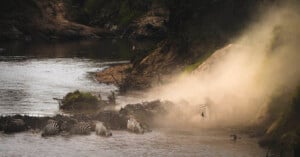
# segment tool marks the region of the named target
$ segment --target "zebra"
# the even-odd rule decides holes
[[[80,122],[76,124],[75,124],[71,130],[72,135],[73,134],[86,135],[87,135],[91,133],[91,125],[89,123],[85,122]]]
[[[101,122],[96,122],[95,127],[96,134],[98,135],[107,137],[112,136],[112,134],[110,130],[106,128],[104,124]]]
[[[51,120],[48,120],[46,125],[43,129],[42,135],[43,137],[48,136],[56,135],[60,132],[60,128],[58,122],[54,120],[50,119]]]
[[[138,122],[135,118],[131,117],[130,117],[127,122],[127,129],[132,132],[137,133],[142,133],[142,135],[145,131],[141,124],[141,123]]]

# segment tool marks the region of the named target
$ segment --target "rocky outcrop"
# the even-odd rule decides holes
[[[105,32],[103,29],[95,28],[70,21],[66,18],[67,14],[67,5],[71,5],[67,1],[61,0],[51,0],[47,1],[31,0],[27,1],[19,0],[13,1],[0,1],[0,20],[1,18],[0,27],[1,30],[0,35],[0,40],[8,41],[9,40],[20,40],[24,41],[39,40],[65,40],[88,39],[97,39],[101,34]]]
[[[121,116],[126,117],[127,120],[133,118],[137,120],[139,122],[145,125],[152,126],[152,123],[155,117],[157,117],[161,115],[163,115],[167,112],[165,107],[170,104],[168,102],[164,102],[157,100],[155,101],[153,101],[136,104],[131,104],[127,105],[119,111],[120,115],[123,115]]]
[[[118,65],[112,66],[100,72],[97,72],[95,75],[96,80],[102,83],[113,84],[117,85],[118,86],[122,83],[127,76],[128,73],[126,71],[130,70],[131,67],[132,69],[132,65],[130,64],[120,64],[122,65]]]
[[[126,129],[126,125],[127,119],[124,115],[120,114],[120,112],[114,111],[101,111],[97,113],[96,113],[93,118],[95,120],[103,122],[105,125],[106,126],[114,130],[119,130]]]
[[[23,119],[21,119],[15,118],[17,119],[11,118],[13,119],[9,119],[6,123],[3,130],[6,133],[12,133],[19,132],[27,130],[27,127]]]
[[[139,18],[130,25],[127,32],[125,32],[129,34],[129,38],[140,39],[162,39],[166,37],[167,35],[167,26],[166,26],[168,19],[169,13],[167,9],[157,6],[156,7],[151,9],[145,14],[141,17]]]

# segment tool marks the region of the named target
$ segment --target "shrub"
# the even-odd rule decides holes
[[[61,103],[60,109],[67,110],[82,110],[97,109],[100,104],[100,102],[97,98],[97,97],[92,95],[91,93],[85,92],[81,92],[77,90],[76,91],[69,93],[64,97]]]

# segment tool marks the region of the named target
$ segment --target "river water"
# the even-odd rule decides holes
[[[53,115],[59,113],[58,104],[53,98],[62,98],[66,93],[76,90],[90,91],[99,93],[104,97],[108,95],[111,91],[117,90],[116,86],[96,83],[91,77],[90,72],[100,71],[113,64],[122,62],[126,62],[130,53],[130,43],[126,41],[116,41],[107,40],[103,41],[92,41],[44,44],[41,43],[35,44],[18,43],[0,44],[0,66],[0,115],[19,114],[42,115]],[[166,157],[170,156],[187,157],[197,156],[204,157],[260,157],[265,155],[265,150],[258,147],[256,139],[250,139],[245,136],[236,142],[230,141],[228,134],[224,131],[213,132],[209,131],[199,131],[195,133],[187,132],[178,132],[162,130],[154,130],[153,132],[142,135],[131,134],[125,131],[114,131],[112,138],[107,138],[99,137],[94,134],[88,136],[58,137],[42,138],[39,134],[29,133],[31,132],[10,135],[0,134],[0,156],[92,156],[159,156]],[[119,97],[118,102],[124,104],[141,100],[134,97]]]

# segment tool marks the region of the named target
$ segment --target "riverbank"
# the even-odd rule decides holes
[[[96,80],[101,83],[112,84],[119,86],[122,84],[129,73],[130,69],[132,68],[132,64],[120,64],[118,65],[113,65],[107,68],[100,72],[96,72],[94,75]]]

